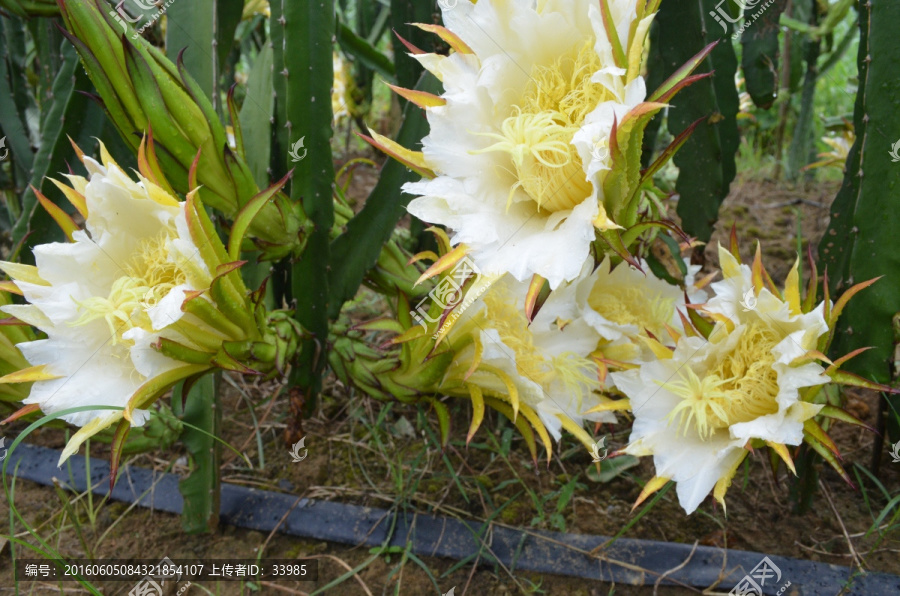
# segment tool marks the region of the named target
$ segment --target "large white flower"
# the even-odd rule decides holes
[[[591,438],[583,429],[584,421],[615,422],[615,416],[609,412],[585,414],[608,399],[601,395],[603,385],[598,379],[597,366],[590,358],[600,336],[589,326],[580,321],[565,321],[572,299],[566,289],[553,293],[530,325],[523,312],[527,286],[507,275],[492,285],[477,302],[462,314],[446,337],[457,352],[441,387],[447,392],[471,394],[473,385],[477,393],[503,400],[534,422],[529,413],[534,412],[553,437],[559,441],[563,427],[573,433],[584,443],[590,444]]]
[[[807,313],[801,313],[798,298],[786,291],[785,299],[755,285],[750,268],[737,262],[728,252],[719,249],[725,280],[711,286],[717,293],[704,309],[720,318],[708,340],[698,337],[681,337],[671,357],[644,363],[638,369],[612,374],[616,386],[628,396],[635,419],[627,453],[653,456],[657,477],[675,480],[680,504],[688,513],[693,512],[715,486],[715,496],[721,502],[737,466],[747,454],[745,447],[751,439],[763,441],[775,448],[802,443],[804,422],[815,416],[822,407],[801,400],[799,389],[830,382],[820,365],[802,358],[815,349],[819,338],[828,331],[823,304]],[[755,298],[754,308],[742,308],[737,301],[749,290]]]
[[[204,208],[192,200],[180,203],[146,178],[135,184],[103,150],[103,165],[86,156],[83,160],[90,178],[69,177],[74,188],[59,185],[85,217],[85,229],[71,231],[71,242],[39,245],[34,250],[36,266],[0,262],[28,303],[5,306],[1,310],[44,331],[48,338],[18,345],[32,368],[11,375],[4,381],[35,381],[24,404],[36,404],[47,414],[81,406],[130,406],[126,412],[97,409],[67,414],[63,419],[82,427],[81,440],[125,416],[137,427],[146,422],[148,411],[141,409],[178,380],[210,368],[209,364],[187,363],[164,355],[167,349],[196,356],[208,352],[211,360],[224,340],[245,339],[239,321],[228,322],[208,292],[212,286],[222,292],[222,273],[216,271],[225,253],[220,244],[216,247],[197,215]]]
[[[453,230],[453,244],[465,243],[478,266],[487,274],[510,273],[521,282],[537,274],[547,279],[553,288],[579,275],[597,231],[620,227],[609,218],[625,197],[604,191],[604,182],[611,167],[611,134],[646,97],[645,83],[639,75],[641,51],[652,16],[640,14],[637,0],[609,0],[610,18],[625,55],[617,59],[596,0],[537,1],[531,0],[461,0],[453,9],[444,9],[445,35],[458,50],[447,57],[424,53],[414,56],[444,83],[445,94],[426,103],[431,132],[424,140],[422,166],[435,173],[435,178],[405,185],[405,191],[418,197],[409,204],[409,212],[426,221],[445,225]],[[624,127],[637,136],[642,126],[629,124]]]

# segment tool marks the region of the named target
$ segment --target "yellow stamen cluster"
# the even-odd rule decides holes
[[[622,325],[637,325],[642,331],[646,329],[658,337],[665,332],[665,325],[670,323],[675,313],[675,299],[661,294],[648,295],[646,286],[630,285],[608,285],[598,282],[592,289],[588,299],[589,306],[609,321]]]
[[[501,134],[490,134],[499,141],[482,152],[500,151],[510,153],[517,181],[510,195],[520,188],[546,212],[568,211],[583,202],[592,192],[591,184],[586,180],[581,159],[571,141],[584,124],[585,118],[601,103],[615,98],[605,87],[591,81],[592,75],[603,67],[593,47],[595,41],[591,40],[578,46],[551,65],[538,65],[533,68],[521,102],[501,126]]]
[[[677,419],[680,431],[687,433],[692,421],[701,439],[707,440],[715,431],[743,422],[747,422],[778,411],[777,396],[779,391],[777,373],[772,367],[775,360],[772,350],[780,340],[777,334],[768,326],[761,322],[752,322],[745,327],[736,346],[724,356],[701,378],[688,365],[679,371],[680,380],[658,384],[683,399],[669,414],[668,419],[673,422]]]
[[[149,318],[144,311],[159,302],[172,288],[186,281],[186,274],[175,262],[170,261],[167,246],[169,234],[164,232],[157,236],[145,239],[141,244],[131,261],[123,266],[124,275],[113,282],[108,298],[94,297],[75,302],[86,312],[72,325],[83,325],[100,318],[105,319],[109,327],[113,344],[124,341],[121,334],[136,326],[149,326]]]

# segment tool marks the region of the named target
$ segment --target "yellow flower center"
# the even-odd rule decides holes
[[[145,239],[131,259],[124,267],[125,274],[113,283],[108,297],[92,297],[76,303],[85,311],[80,318],[71,324],[76,325],[83,325],[100,318],[105,319],[111,332],[114,344],[124,341],[121,335],[133,327],[140,326],[149,329],[150,321],[145,311],[154,306],[174,287],[186,281],[186,275],[178,265],[169,261],[166,246],[169,234],[164,232],[157,236]]]
[[[679,429],[685,434],[693,421],[700,439],[706,440],[716,431],[738,423],[747,422],[778,411],[777,396],[779,391],[777,373],[772,367],[775,361],[772,350],[781,339],[769,326],[759,322],[753,322],[743,329],[741,337],[736,346],[701,378],[687,365],[679,373],[680,380],[658,384],[683,399],[671,412],[668,417],[671,422],[678,421]]]
[[[559,380],[570,394],[580,396],[584,387],[596,383],[595,379],[585,372],[591,370],[593,365],[590,360],[573,352],[566,352],[548,359],[536,345],[522,308],[515,308],[515,302],[511,294],[505,287],[495,286],[483,299],[487,311],[485,323],[497,331],[504,345],[514,351],[516,364],[519,374],[546,388],[553,380]]]
[[[482,152],[499,151],[510,153],[517,180],[510,193],[509,202],[517,188],[521,188],[543,211],[554,212],[572,209],[592,194],[592,186],[586,179],[581,159],[571,140],[584,124],[584,119],[601,103],[615,98],[603,85],[591,82],[592,75],[603,67],[593,47],[595,42],[591,40],[577,47],[550,66],[537,65],[532,70],[521,103],[513,108],[513,114],[501,124],[501,134],[488,134],[499,141]]]
[[[675,298],[666,297],[659,293],[654,293],[643,285],[607,285],[601,282],[594,285],[588,298],[588,303],[590,307],[609,321],[622,325],[637,325],[641,331],[647,329],[657,337],[665,332],[665,325],[670,323],[675,312]]]

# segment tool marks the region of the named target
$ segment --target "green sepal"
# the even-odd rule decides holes
[[[841,370],[834,370],[827,375],[836,383],[870,389],[876,391],[894,394],[900,393],[900,391],[889,386],[880,384],[866,379],[853,373]]]
[[[687,308],[686,310],[691,322],[704,338],[708,339],[715,327],[715,324],[706,319],[698,312],[693,308]]]
[[[822,457],[841,477],[846,482],[855,489],[856,487],[847,473],[844,469],[840,462],[830,450],[812,435],[804,431],[804,442],[808,445]]]
[[[604,196],[604,205],[608,214],[615,223],[627,229],[637,223],[641,194],[641,159],[644,130],[654,115],[664,108],[666,104],[645,102],[637,106],[628,113],[615,129],[616,142],[609,147],[612,160],[611,170],[607,174],[603,184]]]
[[[876,429],[868,425],[845,410],[835,406],[827,405],[820,410],[819,415],[838,420],[864,428],[872,432],[877,433]]]
[[[104,109],[117,128],[122,131],[130,131],[137,133],[141,127],[137,125],[119,98],[112,83],[107,76],[100,62],[87,45],[68,31],[63,30],[63,34],[73,45],[81,58],[90,79],[100,96],[94,96],[102,105]],[[137,150],[140,141],[135,134],[122,134],[125,141],[133,150]],[[146,126],[146,119],[141,112],[140,119]]]
[[[235,217],[229,240],[228,253],[230,259],[235,260],[239,259],[241,251],[241,244],[247,231],[256,217],[262,209],[284,186],[292,175],[293,170],[278,182],[255,196],[245,205],[241,209]]]
[[[110,475],[109,492],[112,493],[114,487],[118,476],[118,470],[125,445],[132,424],[127,420],[121,419],[118,424],[114,433],[111,445],[110,464]]]
[[[255,338],[258,331],[253,313],[248,307],[247,296],[238,292],[234,284],[234,279],[231,275],[237,273],[237,268],[222,275],[218,275],[213,281],[210,288],[210,293],[214,300],[217,308],[223,312],[227,318],[241,327],[248,338]]]
[[[642,268],[638,260],[629,252],[627,247],[623,242],[622,236],[618,230],[610,230],[599,233],[599,235],[616,254],[630,265],[642,272]]]
[[[234,193],[235,209],[242,207],[259,192],[259,188],[256,184],[253,174],[246,162],[226,144],[218,150],[223,157],[226,175],[231,182],[231,187]],[[259,234],[264,238],[280,242],[284,237],[283,224],[278,228],[269,230],[261,229]]]
[[[648,97],[649,102],[666,101],[662,98],[671,98],[674,94],[673,92],[681,89],[684,82],[699,66],[710,54],[719,42],[718,41],[709,44],[678,69],[654,92]]]
[[[146,408],[181,380],[209,370],[207,365],[191,364],[167,371],[149,379],[132,395],[126,405],[124,413],[126,419],[131,417],[134,410]]]
[[[369,331],[373,332],[378,331],[386,331],[399,334],[404,332],[405,330],[401,323],[396,320],[387,318],[383,318],[359,324],[354,328],[363,331]]]
[[[155,347],[160,353],[174,360],[191,364],[197,364],[210,365],[213,355],[209,353],[194,349],[172,340],[161,337],[156,344]]]
[[[438,419],[440,434],[442,448],[446,448],[450,438],[450,414],[448,408],[441,402],[436,399],[432,398],[428,400],[434,408]]]
[[[804,434],[813,438],[820,444],[824,446],[831,453],[837,458],[841,460],[843,459],[835,443],[815,420],[809,419],[804,422]]]
[[[214,273],[220,264],[230,262],[229,256],[199,198],[195,193],[191,193],[186,197],[185,213],[188,226],[192,239],[197,247],[200,255],[209,270]]]
[[[534,464],[537,465],[538,458],[537,453],[537,446],[534,435],[534,432],[524,416],[515,416],[512,409],[507,403],[495,398],[485,395],[483,398],[486,405],[497,411],[514,423],[525,441],[528,449],[531,454]]]
[[[652,181],[653,177],[668,163],[690,138],[698,126],[706,118],[702,118],[697,120],[675,138],[648,168],[642,173],[640,187],[643,188],[647,184]]]
[[[182,309],[185,313],[189,313],[215,329],[224,335],[228,336],[235,340],[244,338],[245,334],[243,329],[229,320],[209,301],[198,294],[197,296],[190,298],[183,304]]]
[[[114,94],[123,104],[132,121],[142,130],[146,128],[146,117],[139,98],[136,94],[127,70],[122,42],[124,38],[119,36],[115,24],[104,10],[101,0],[86,0],[79,2],[66,2],[61,5],[63,16],[69,31],[86,44],[90,44],[91,51],[100,67],[98,71],[104,73],[114,90]],[[128,35],[133,34],[133,28],[128,27]],[[90,77],[97,74],[89,72]]]
[[[223,344],[219,351],[210,361],[213,366],[245,375],[261,375],[262,373],[247,366],[229,353],[229,348],[235,349],[242,351],[240,342],[236,343],[228,342]]]

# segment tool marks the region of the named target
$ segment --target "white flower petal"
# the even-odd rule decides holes
[[[740,458],[744,456],[744,449],[737,447],[733,447],[723,450],[716,459],[706,460],[694,460],[693,467],[698,471],[694,476],[677,482],[676,489],[680,504],[687,514],[693,513],[711,491],[718,480],[730,471],[731,467]],[[705,450],[698,452],[698,456],[708,456],[709,452]]]
[[[155,305],[147,309],[147,314],[150,318],[153,331],[159,331],[179,321],[185,315],[181,308],[186,298],[185,292],[192,289],[187,286],[182,284],[173,288]]]
[[[113,281],[122,275],[127,263],[121,261],[121,256],[115,257],[98,246],[84,231],[78,230],[73,235],[74,243],[54,243],[39,245],[34,248],[35,262],[43,278],[53,286],[75,283],[82,287],[91,295],[107,293]],[[84,271],[89,271],[90,275],[85,275]]]
[[[24,404],[38,404],[45,413],[50,414],[81,406],[115,406],[124,408],[130,398],[143,382],[143,378],[130,364],[127,353],[121,346],[113,346],[102,335],[86,336],[80,341],[63,341],[59,339],[40,340],[18,345],[32,365],[47,364],[49,373],[63,375],[60,379],[35,382]],[[69,414],[63,417],[66,421],[82,427],[93,419],[108,416],[112,410],[93,410]],[[141,409],[134,417],[135,425],[142,425],[148,414]]]
[[[158,341],[160,336],[136,327],[125,333],[125,339],[133,340],[134,344],[129,351],[131,360],[136,370],[143,376],[147,378],[152,378],[173,370],[183,364],[165,356],[151,346]]]

